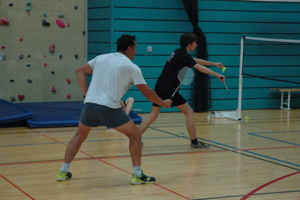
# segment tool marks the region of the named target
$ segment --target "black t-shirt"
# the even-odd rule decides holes
[[[165,65],[163,70],[156,83],[155,88],[160,89],[166,89],[175,90],[178,86],[180,83],[177,76],[179,70],[184,67],[192,67],[197,63],[193,58],[187,51],[185,48],[178,48],[171,54]]]

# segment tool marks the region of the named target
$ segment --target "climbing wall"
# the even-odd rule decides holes
[[[0,3],[0,91],[0,98],[12,102],[30,102],[63,101],[75,101],[82,100],[82,95],[76,81],[76,68],[86,63],[87,45],[87,31],[86,24],[87,20],[86,7],[86,1],[78,0],[34,0],[30,1],[20,0],[1,0]]]

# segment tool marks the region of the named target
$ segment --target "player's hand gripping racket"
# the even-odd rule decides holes
[[[188,67],[184,67],[180,69],[177,75],[180,82],[180,84],[179,85],[170,98],[170,100],[172,100],[175,94],[178,90],[180,88],[181,84],[188,85],[193,81],[194,77],[194,73],[192,69]]]

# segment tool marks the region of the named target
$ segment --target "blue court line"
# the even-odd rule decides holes
[[[238,150],[244,152],[245,152],[256,155],[257,156],[259,156],[273,160],[287,164],[293,165],[299,167],[300,167],[300,165],[293,163],[278,159],[268,156],[266,156],[262,154],[257,153],[250,151],[241,149],[227,145],[220,143],[209,140],[207,140],[203,138],[198,138],[205,141],[209,141],[209,142],[213,143],[227,147],[234,148],[232,149]]]
[[[206,141],[223,146],[234,149],[234,150],[238,150],[242,152],[246,152],[250,154],[255,154],[253,155],[259,156],[273,160],[283,163],[293,165],[299,167],[300,167],[300,165],[293,163],[282,160],[267,156],[261,154],[255,153],[251,151],[245,150],[231,146],[209,140],[202,138],[196,137],[201,140]],[[150,128],[154,130],[155,130],[169,134],[177,136],[175,135],[177,134],[175,134],[165,131],[154,128]],[[189,137],[188,137],[177,135],[178,137],[185,138],[185,139],[189,139]]]
[[[67,144],[70,142],[51,142],[47,143],[39,143],[23,144],[7,145],[0,145],[0,149],[2,147],[6,147],[21,146],[25,146],[42,145],[59,144]],[[114,141],[129,140],[129,139],[125,138],[127,139],[115,139],[99,140],[89,140],[84,142],[101,142],[110,141]],[[154,139],[171,138],[179,138],[174,136],[170,136],[168,137],[162,137],[146,138],[142,138],[143,140],[146,139]]]
[[[259,156],[283,163],[289,164],[292,165],[299,167],[300,167],[300,165],[298,165],[294,163],[287,162],[283,160],[278,159],[271,157],[256,153],[246,150],[241,149],[231,146],[209,140],[202,138],[197,137],[197,139],[201,139],[201,140],[210,142],[216,144],[221,146],[217,146],[215,146],[224,150],[229,150],[230,152],[230,149],[227,149],[223,147],[219,147],[222,146],[223,146],[234,149],[239,151],[232,151],[235,153],[239,153],[246,156],[250,156],[250,157],[263,160],[263,159],[256,157],[255,157],[251,155],[240,153],[242,152],[246,152],[250,154],[255,154],[253,155]],[[172,133],[165,131],[150,127],[151,129],[159,131],[167,134],[176,136],[182,138],[190,140],[188,136],[183,136]],[[263,161],[274,163],[272,164],[282,165],[282,166],[291,168],[290,166],[286,166],[282,164],[277,163],[266,160]],[[298,170],[300,169],[293,168],[291,169]]]
[[[291,144],[296,146],[300,146],[300,144],[289,142],[282,140],[277,139],[270,137],[262,136],[258,134],[263,134],[278,133],[284,133],[299,132],[300,134],[300,131],[282,131],[280,132],[265,132],[253,133],[249,133],[247,134],[251,135],[267,139],[276,141],[288,144]]]

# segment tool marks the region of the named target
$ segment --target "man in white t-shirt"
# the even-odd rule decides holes
[[[129,139],[129,149],[131,156],[133,167],[133,171],[131,184],[138,184],[153,183],[156,181],[154,177],[147,176],[141,168],[141,131],[132,121],[124,111],[119,103],[122,97],[133,84],[137,87],[148,100],[169,109],[172,102],[170,99],[162,100],[146,83],[139,67],[132,62],[136,51],[136,40],[135,36],[127,35],[122,35],[117,41],[117,52],[98,56],[76,70],[78,84],[85,98],[84,105],[77,131],[71,140],[66,150],[63,164],[57,176],[57,181],[65,181],[73,176],[69,170],[70,164],[79,150],[80,146],[86,139],[92,127],[97,127],[102,121],[108,128],[112,128],[126,135]],[[87,75],[92,73],[92,79],[90,85],[87,84]]]

